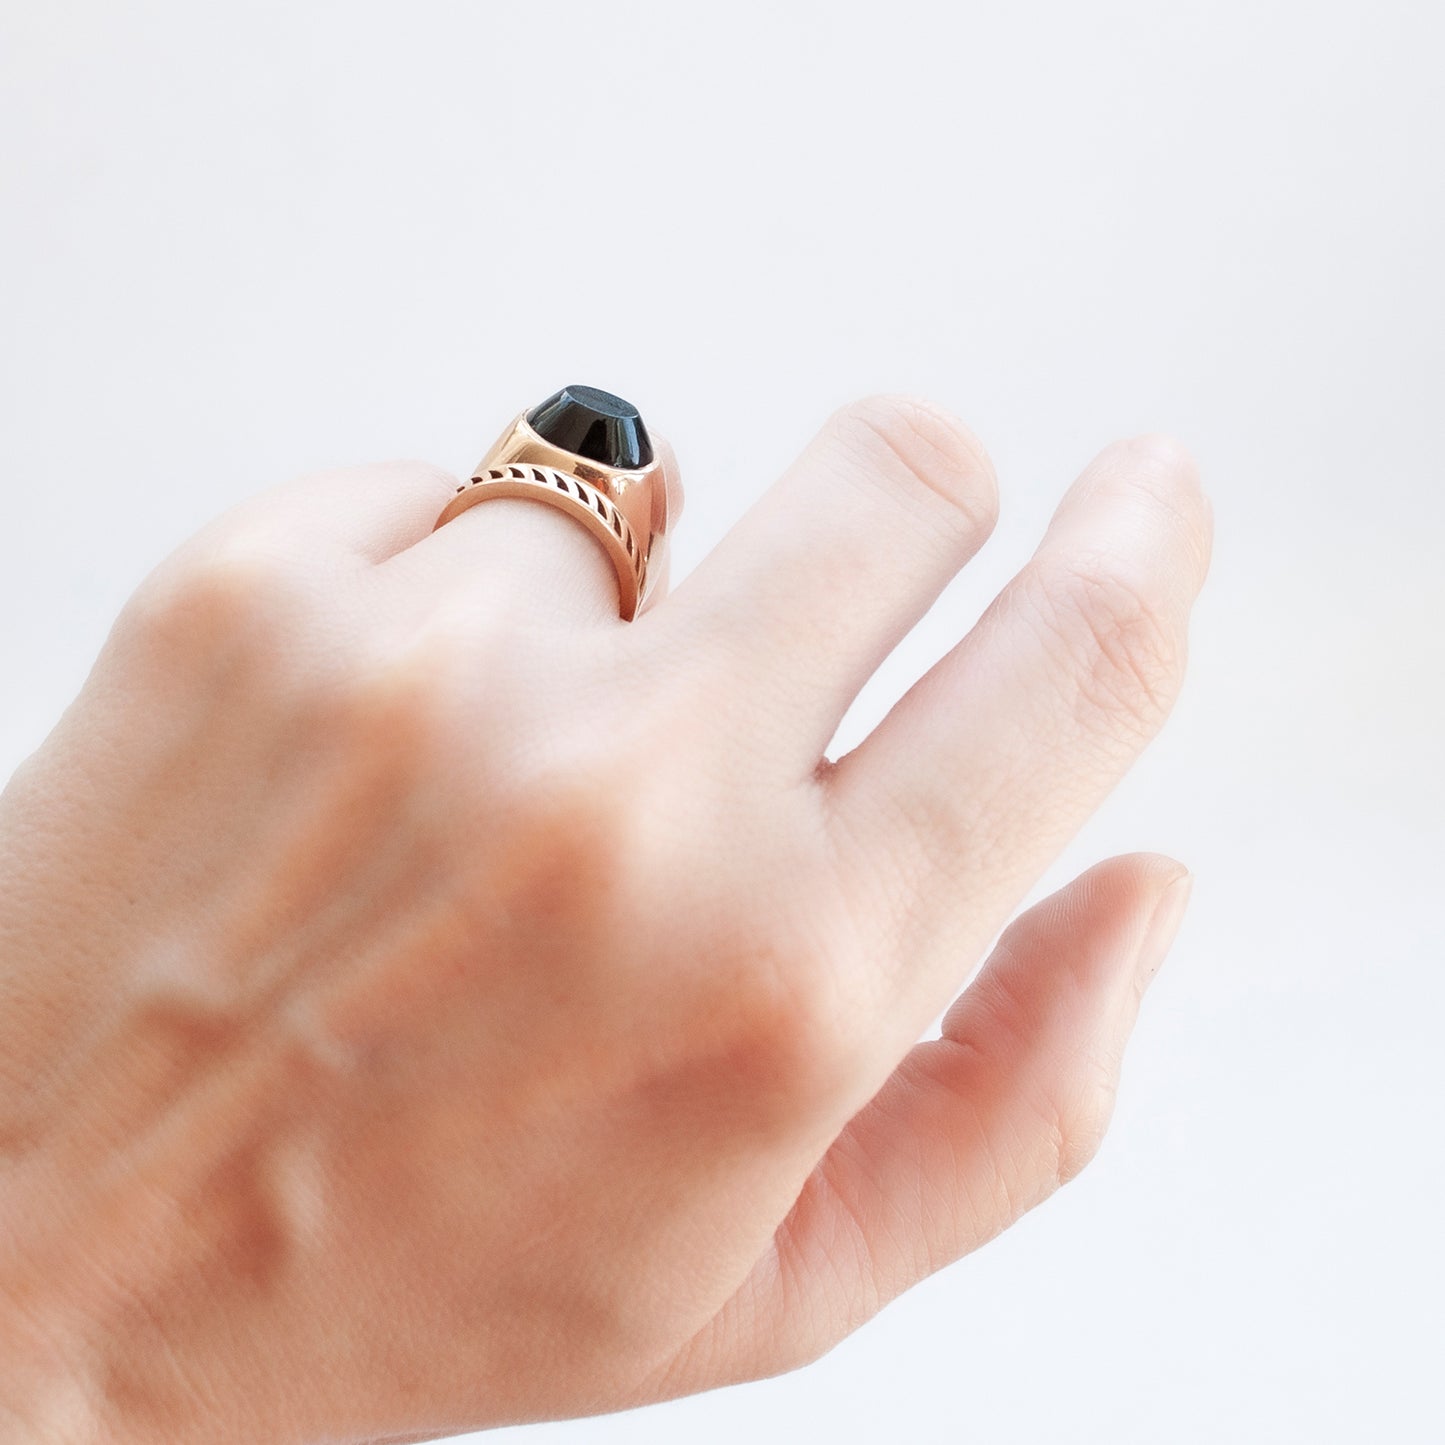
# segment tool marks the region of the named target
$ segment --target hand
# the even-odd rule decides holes
[[[548,507],[494,500],[430,532],[456,480],[418,463],[314,476],[259,497],[211,525],[149,576],[121,615],[81,695],[0,799],[0,1401],[18,1439],[357,1441],[607,1410],[785,1370],[818,1356],[900,1291],[995,1234],[1081,1167],[1100,1140],[1136,1003],[1178,920],[1188,875],[1148,854],[1107,861],[1014,923],[932,1042],[917,1043],[1027,890],[1159,726],[1181,681],[1187,613],[1205,572],[1210,526],[1191,463],[1172,443],[1142,439],[1107,448],[1067,495],[1036,554],[975,627],[853,752],[832,763],[822,754],[857,689],[987,536],[996,511],[993,469],[972,436],[931,406],[877,398],[844,410],[676,593],[622,624],[610,565],[584,530]]]

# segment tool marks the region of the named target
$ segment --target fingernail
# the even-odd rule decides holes
[[[1181,924],[1190,897],[1193,876],[1187,872],[1166,887],[1147,926],[1136,960],[1136,977],[1141,988],[1146,987],[1160,968]]]

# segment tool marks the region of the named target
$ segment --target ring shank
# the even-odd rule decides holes
[[[604,548],[616,571],[619,589],[619,613],[624,620],[633,620],[645,590],[647,557],[629,521],[617,504],[598,488],[557,467],[513,463],[480,470],[460,488],[437,519],[433,531],[470,508],[488,499],[510,497],[541,501],[558,508],[582,523]]]

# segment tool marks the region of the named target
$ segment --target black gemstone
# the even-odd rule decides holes
[[[529,411],[527,421],[542,438],[563,449],[611,467],[628,470],[644,467],[654,459],[649,434],[635,406],[609,392],[586,386],[568,385]]]

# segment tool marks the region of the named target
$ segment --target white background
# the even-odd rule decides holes
[[[4,0],[0,22],[3,248],[0,474],[0,763],[36,746],[83,676],[117,607],[150,564],[222,506],[282,476],[324,464],[413,453],[464,469],[517,409],[571,379],[622,391],[675,440],[691,486],[677,557],[683,571],[711,546],[835,404],[871,389],[918,390],[964,414],[993,450],[1005,514],[994,541],[865,692],[838,742],[846,746],[961,632],[1027,551],[1064,484],[1112,435],[1167,428],[1196,449],[1218,509],[1217,565],[1198,617],[1191,683],[1168,731],[1047,880],[1050,886],[1103,854],[1145,846],[1173,852],[1197,872],[1192,916],[1144,1011],[1110,1142],[1084,1177],[1003,1239],[915,1291],[812,1370],[628,1416],[516,1431],[518,1445],[629,1441],[1422,1441],[1442,1439],[1442,1027],[1445,695],[1442,420],[1445,373],[1445,24],[1439,4],[679,3],[228,4]]]

